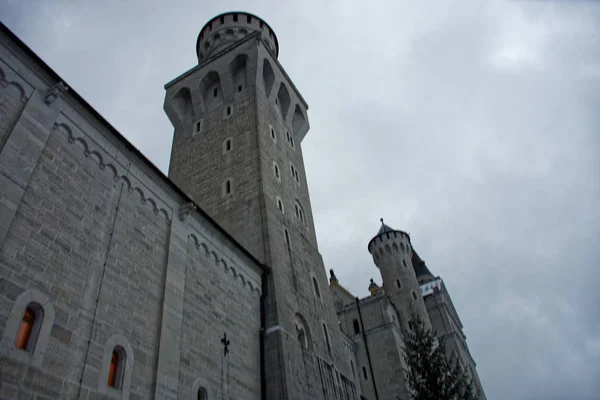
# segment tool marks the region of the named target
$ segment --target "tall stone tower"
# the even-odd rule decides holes
[[[169,177],[258,259],[273,270],[265,279],[264,334],[266,381],[264,385],[268,399],[336,399],[355,398],[350,362],[350,357],[339,327],[321,255],[318,250],[302,154],[302,141],[309,129],[306,103],[278,61],[279,46],[274,31],[261,19],[248,13],[230,12],[214,17],[200,31],[196,47],[198,65],[166,85],[165,110],[174,127],[174,135]]]
[[[375,264],[380,270],[382,278],[384,291],[389,297],[400,315],[401,323],[404,330],[408,330],[412,312],[420,316],[427,327],[431,327],[427,310],[421,292],[420,286],[412,264],[412,248],[408,234],[402,231],[396,230],[384,224],[382,219],[382,225],[376,236],[372,238],[368,245],[368,249],[372,256]]]

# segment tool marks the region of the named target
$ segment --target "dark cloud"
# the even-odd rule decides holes
[[[303,145],[319,243],[327,268],[334,268],[340,281],[358,296],[366,296],[369,277],[380,279],[365,247],[383,216],[391,226],[410,232],[413,243],[432,271],[445,279],[460,316],[489,399],[597,400],[600,389],[600,296],[596,287],[600,282],[600,116],[600,6],[595,2],[535,1],[486,2],[467,0],[460,3],[380,1],[356,4],[342,0],[287,3],[256,2],[250,10],[245,2],[178,2],[176,7],[166,2],[12,1],[0,5],[0,13],[9,26],[162,170],[167,169],[172,129],[162,112],[163,84],[195,65],[194,44],[199,28],[212,16],[229,9],[245,9],[265,18],[278,34],[281,50],[280,61],[308,102],[312,128]]]

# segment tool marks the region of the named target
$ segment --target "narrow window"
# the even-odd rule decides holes
[[[251,23],[252,21],[252,17],[249,15],[247,15],[247,23]]]
[[[297,204],[295,204],[295,210],[297,219],[298,218],[300,218],[299,215],[299,209]]]
[[[260,29],[262,29],[264,28],[264,24],[261,20],[259,25],[260,27]]]
[[[316,295],[320,300],[320,293],[318,285],[318,283],[315,277],[313,277],[313,281],[314,289]]]
[[[242,85],[239,85],[238,88],[238,92],[241,92],[242,90]]]
[[[294,148],[294,141],[293,136],[290,135],[289,138],[290,136],[290,143],[292,148]]]
[[[356,375],[355,374],[355,368],[352,360],[350,360],[352,372],[352,375],[353,379],[354,379]]]
[[[398,288],[401,288],[401,283],[399,279],[397,279],[396,282]]]
[[[210,32],[211,30],[212,32],[212,22],[210,22],[208,26]]]
[[[228,138],[225,142],[225,151],[227,152],[231,150],[231,140],[229,139]]]
[[[197,133],[200,132],[201,128],[201,123],[199,120],[196,124],[196,128],[195,130]]]
[[[36,318],[36,313],[32,307],[27,307],[20,324],[14,344],[17,349],[21,349],[27,351],[32,351],[35,344],[35,340],[34,329],[35,325],[39,324],[39,318]]]
[[[412,294],[414,300],[417,300],[417,297],[416,292],[413,291]]]
[[[109,369],[108,380],[107,385],[116,389],[122,389],[123,373],[126,360],[124,349],[115,347],[112,352],[111,361]]]
[[[276,135],[275,131],[273,127],[271,127],[270,130],[272,139],[276,140]]]
[[[229,180],[228,179],[225,183],[225,194],[230,194],[231,192],[231,181]]]
[[[406,261],[404,260],[402,260],[403,264],[406,269],[407,266]]]
[[[198,389],[198,400],[208,400],[208,396],[206,391],[207,390],[202,387]]]
[[[224,16],[221,16],[220,19],[220,23],[223,24],[224,24]]]
[[[360,328],[359,323],[357,319],[354,319],[353,323],[354,333],[356,334],[360,333]]]
[[[328,352],[331,354],[331,348],[328,335],[327,328],[325,324],[323,324],[323,329],[326,343]]]
[[[288,249],[291,249],[291,246],[289,234],[287,230],[288,229],[284,229],[286,244]]]
[[[213,93],[213,97],[217,97],[218,93],[218,88],[214,88]]]
[[[233,20],[234,22],[238,22],[238,14],[234,14],[233,16]]]
[[[227,109],[227,116],[230,116],[231,114],[231,106],[228,106]]]
[[[279,168],[277,164],[274,164],[274,173],[277,179],[280,179],[280,175]]]
[[[291,171],[292,178],[293,177],[295,177],[295,169],[293,165],[290,165]]]
[[[278,206],[278,208],[282,213],[283,211],[283,204],[280,198],[279,200],[278,198],[277,202]]]
[[[367,377],[367,372],[365,367],[364,366],[362,367],[363,375],[363,376],[365,380],[369,379]]]

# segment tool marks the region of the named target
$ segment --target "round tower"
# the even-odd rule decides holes
[[[413,312],[420,316],[426,326],[430,328],[430,322],[424,301],[421,295],[420,286],[411,261],[412,251],[409,235],[402,231],[394,229],[384,224],[381,218],[382,226],[376,235],[371,240],[368,245],[368,249],[373,258],[375,265],[379,268],[382,278],[384,292],[388,295],[400,314],[402,327],[408,331],[409,323]]]
[[[274,57],[277,58],[279,49],[277,38],[270,26],[260,18],[252,14],[244,12],[228,12],[216,16],[204,25],[199,34],[196,45],[196,50],[199,64],[210,58],[229,46],[255,32],[262,32],[261,38]]]

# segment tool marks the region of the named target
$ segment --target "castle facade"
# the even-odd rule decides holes
[[[28,398],[63,399],[407,399],[402,356],[403,334],[408,328],[408,314],[415,310],[438,332],[481,388],[459,319],[442,280],[433,276],[414,250],[407,234],[384,225],[367,246],[384,282],[381,288],[372,281],[369,298],[357,299],[331,274],[329,281],[317,242],[302,153],[302,141],[309,129],[308,105],[278,60],[278,38],[266,22],[250,13],[232,12],[216,16],[201,29],[196,46],[198,65],[166,84],[165,111],[175,130],[168,178],[163,174],[6,27],[0,25],[0,399]]]

